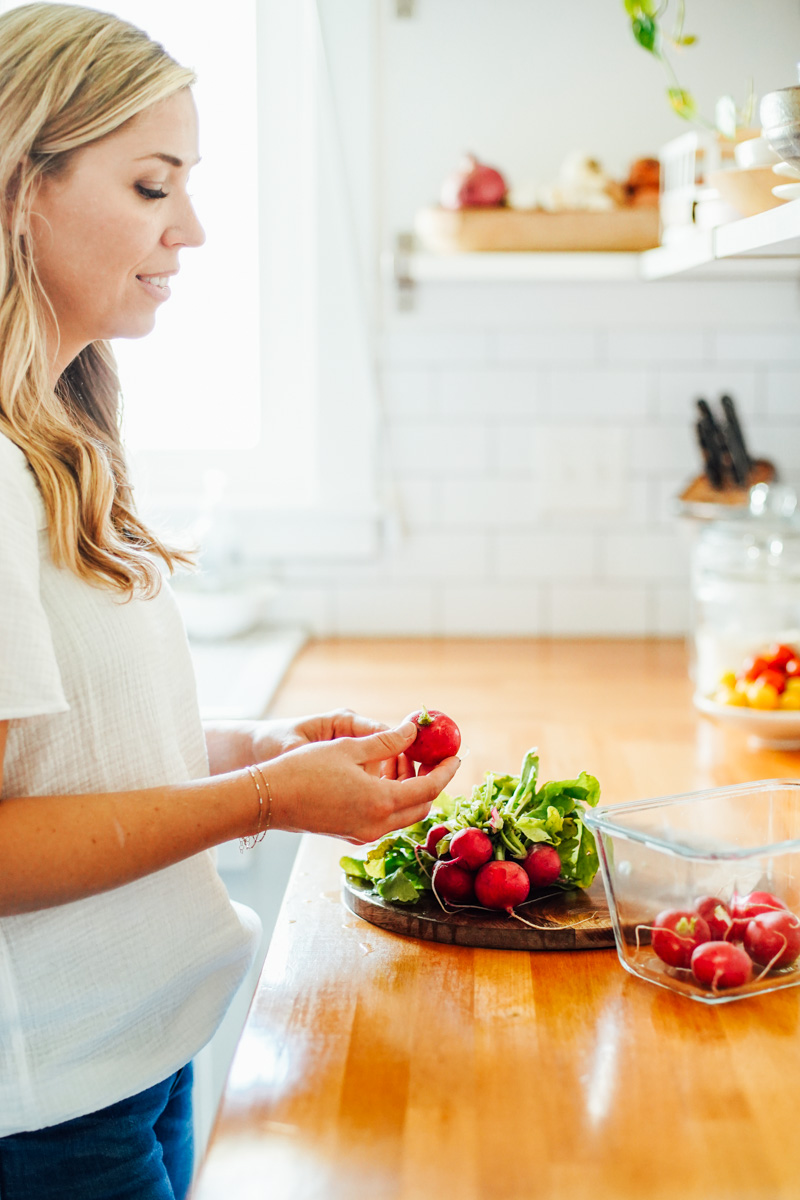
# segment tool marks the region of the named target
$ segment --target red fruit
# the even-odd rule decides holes
[[[783,670],[774,669],[770,668],[762,672],[758,677],[756,681],[757,685],[763,685],[768,684],[774,687],[776,691],[780,694],[786,689],[786,676]]]
[[[454,904],[469,904],[475,901],[474,878],[473,874],[462,867],[454,860],[439,860],[433,867],[432,880],[435,890],[442,899]]]
[[[754,892],[744,896],[734,895],[730,907],[731,914],[733,918],[733,927],[729,936],[728,940],[741,941],[750,920],[761,914],[776,910],[785,911],[787,907],[784,902],[771,893],[761,892]]]
[[[786,662],[784,669],[787,677],[792,678],[800,675],[800,659],[793,657]]]
[[[674,967],[686,968],[690,966],[692,955],[697,946],[710,940],[709,927],[705,920],[695,912],[679,910],[665,910],[655,918],[651,932],[651,946],[661,960]]]
[[[745,930],[743,942],[745,951],[757,963],[762,966],[770,964],[772,968],[784,967],[794,963],[800,953],[800,921],[794,913],[782,910],[773,910],[756,916],[749,922]]]
[[[440,199],[441,206],[448,209],[461,209],[467,207],[488,207],[499,206],[504,202],[507,192],[507,184],[501,173],[495,169],[479,162],[473,155],[466,155],[458,170],[446,178],[442,185]]]
[[[745,660],[740,674],[747,682],[754,682],[765,670],[769,669],[769,664],[763,656],[754,656]]]
[[[695,901],[694,910],[706,923],[712,942],[727,942],[733,931],[733,918],[724,903],[715,896],[701,896],[699,900]]]
[[[451,832],[446,824],[440,824],[431,828],[428,832],[424,846],[425,851],[435,857],[437,857],[437,852],[436,848],[439,842]]]
[[[742,948],[725,941],[709,941],[697,947],[691,957],[691,969],[696,980],[703,985],[714,989],[744,986],[752,977],[752,962]]]
[[[792,647],[785,644],[776,644],[770,646],[767,652],[764,656],[770,668],[778,670],[785,670],[789,661],[797,658],[797,651]]]
[[[492,858],[493,850],[492,842],[487,834],[481,829],[470,827],[461,830],[454,835],[450,842],[449,849],[451,856],[461,865],[473,871],[477,870]]]
[[[480,904],[492,909],[500,909],[511,912],[515,905],[523,902],[529,896],[530,884],[527,874],[519,863],[507,861],[491,861],[482,866],[475,877],[475,893]]]
[[[422,709],[409,715],[406,720],[413,721],[417,727],[417,736],[409,749],[405,752],[409,758],[426,766],[432,766],[457,753],[461,743],[461,734],[455,722],[443,713],[437,710]]]
[[[555,847],[544,843],[540,843],[532,847],[522,865],[528,876],[532,888],[541,888],[550,886],[557,880],[561,872],[561,860]]]

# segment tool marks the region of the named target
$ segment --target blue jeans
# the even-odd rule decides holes
[[[192,1095],[192,1063],[175,1074],[143,1092],[98,1111],[55,1126],[0,1138],[0,1200],[184,1200],[191,1181],[193,1161]]]

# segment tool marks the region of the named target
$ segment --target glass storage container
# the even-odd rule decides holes
[[[649,927],[658,914],[667,909],[692,910],[698,898],[712,896],[729,905],[733,897],[764,890],[780,898],[794,914],[800,913],[800,780],[768,780],[599,808],[585,814],[584,820],[597,837],[601,871],[608,899],[621,966],[638,977],[705,1003],[717,1003],[800,984],[800,968],[797,963],[761,975],[762,967],[753,965],[753,981],[738,988],[714,991],[697,983],[689,969],[666,966],[651,948]]]
[[[712,520],[700,528],[694,545],[692,567],[693,636],[692,675],[698,694],[711,696],[725,671],[738,671],[746,657],[776,641],[800,645],[800,516],[796,513],[797,495],[790,487],[761,484],[752,489],[750,509],[737,518]]]

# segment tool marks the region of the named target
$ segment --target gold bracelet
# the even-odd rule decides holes
[[[239,847],[240,853],[244,853],[245,849],[252,849],[263,840],[271,824],[272,812],[272,799],[269,784],[263,772],[259,766],[248,765],[247,769],[253,780],[259,803],[259,810],[256,834],[239,838]],[[259,776],[263,783],[268,797],[268,812],[266,824],[262,830],[263,807],[264,807],[262,790],[259,781]]]
[[[269,782],[259,764],[255,764],[255,768],[260,776],[266,790],[268,801],[268,808],[267,821],[263,831],[260,836],[259,840],[263,839],[271,826],[272,814],[272,797]]]

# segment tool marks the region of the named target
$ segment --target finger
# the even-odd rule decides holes
[[[354,740],[353,747],[357,762],[363,765],[367,763],[386,760],[396,757],[409,747],[416,737],[417,729],[413,722],[405,722],[398,727],[381,731]]]
[[[348,710],[344,710],[336,714],[334,726],[334,737],[366,737],[376,733],[384,731],[389,728],[386,723],[371,719]]]
[[[415,777],[415,763],[405,754],[400,754],[396,760],[396,776],[400,781]]]
[[[432,767],[420,767],[416,782],[423,782],[428,787],[433,789],[434,798],[441,793],[453,777],[461,764],[461,760],[455,756],[451,756]],[[404,786],[409,787],[412,780],[406,780]]]
[[[422,820],[427,816],[430,810],[432,802],[426,802],[421,804],[417,804],[399,811],[393,814],[390,827],[386,831],[387,833],[413,825]]]
[[[380,777],[384,779],[389,779],[394,780],[398,778],[398,758],[390,758],[381,763],[380,770]]]

